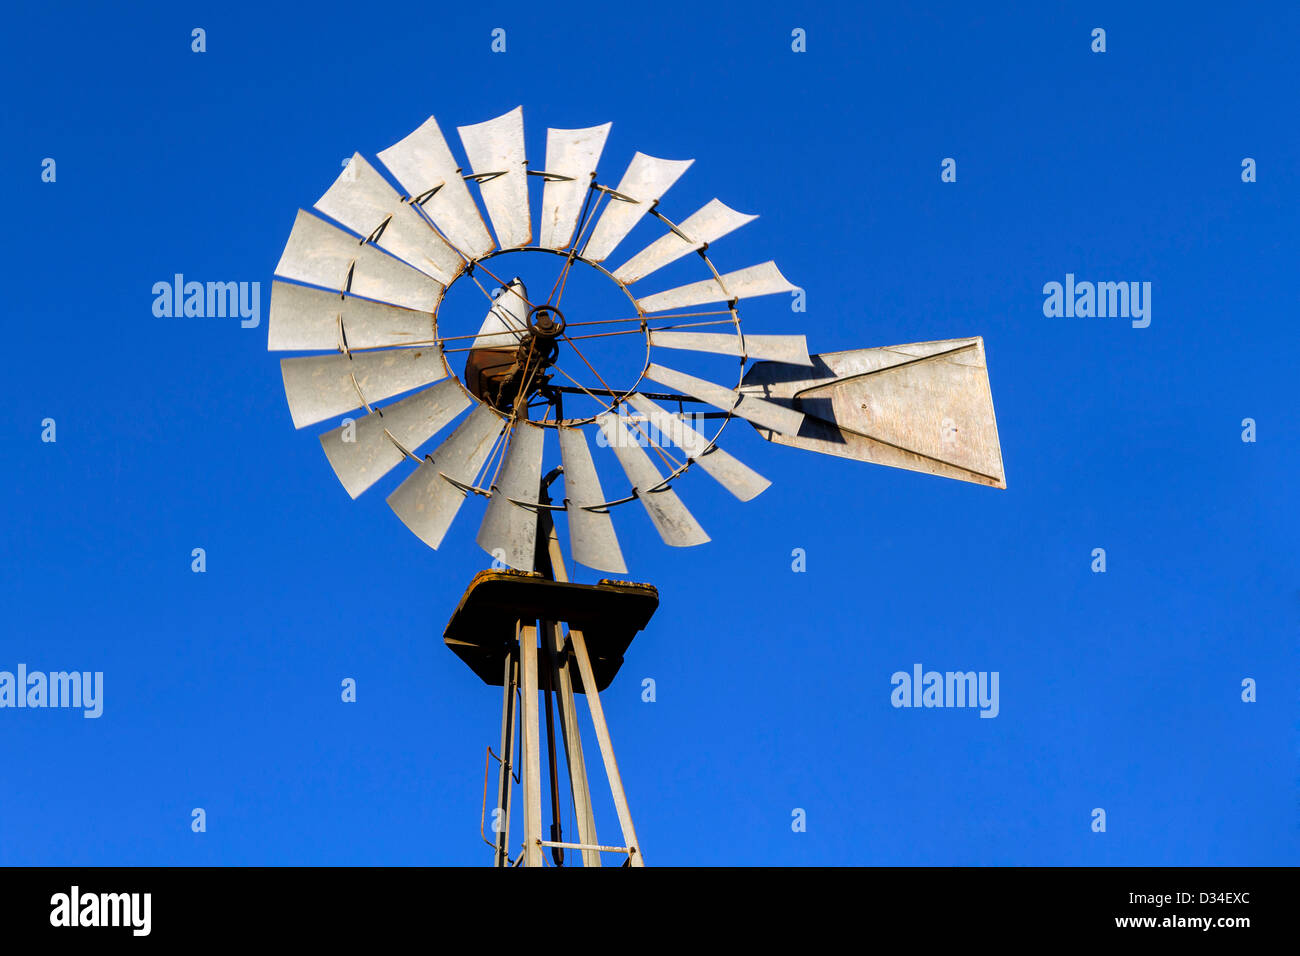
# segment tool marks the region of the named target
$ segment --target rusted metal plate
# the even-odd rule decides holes
[[[470,401],[456,380],[447,378],[424,390],[319,436],[323,448],[338,478],[351,497],[356,498],[407,457],[400,448],[414,452],[469,406]]]
[[[608,123],[599,126],[582,129],[548,129],[545,173],[564,179],[550,178],[544,183],[539,245],[558,250],[567,248],[572,240],[601,154],[612,124]]]
[[[644,312],[651,313],[716,302],[725,302],[764,295],[795,291],[795,287],[780,273],[773,261],[722,274],[720,279],[710,278],[638,299],[638,305]]]
[[[495,244],[462,176],[461,170],[435,120],[431,115],[419,128],[397,143],[378,154],[379,159],[394,175],[413,200],[419,202],[425,213],[458,252],[467,257],[477,258],[493,250]]]
[[[795,435],[779,435],[759,430],[763,437],[780,444],[1002,488],[1007,487],[981,337],[828,353],[813,356],[813,369],[776,363],[756,363],[745,376],[742,393],[792,405],[807,414],[803,429]]]
[[[690,160],[677,161],[661,159],[636,152],[616,191],[632,201],[610,198],[583,249],[583,257],[598,262],[604,260],[694,161]]]
[[[504,249],[528,245],[533,237],[528,193],[522,105],[509,112],[486,122],[457,128],[459,132],[500,246]]]
[[[646,627],[658,606],[658,592],[652,585],[603,580],[595,585],[556,582],[535,574],[490,570],[477,573],[444,631],[444,642],[489,686],[503,686],[505,656],[514,642],[517,620],[562,621],[584,633],[597,689],[603,692],[612,682],[635,635]],[[574,691],[586,693],[574,667]]]
[[[315,208],[364,238],[374,237],[375,244],[430,276],[444,286],[449,285],[463,269],[464,261],[442,238],[389,184],[361,155],[357,152],[335,182],[316,204]]]
[[[627,400],[637,411],[646,416],[649,423],[741,501],[749,501],[770,486],[770,482],[719,447],[708,449],[708,439],[679,418],[639,393],[635,393]]]
[[[677,226],[678,232],[670,231],[627,261],[614,272],[615,279],[630,285],[689,253],[698,250],[757,218],[757,215],[746,215],[733,210],[717,199],[714,199]]]
[[[379,401],[444,378],[446,374],[441,354],[435,345],[420,348],[384,350],[343,355],[315,356],[281,359],[281,367],[286,395],[295,427],[301,428],[350,411],[367,402]]]
[[[346,291],[382,302],[431,313],[445,288],[430,277],[395,258],[360,242],[357,238],[305,211],[300,210],[285,249],[275,271],[276,275],[333,290]]]

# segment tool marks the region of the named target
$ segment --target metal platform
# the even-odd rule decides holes
[[[518,645],[518,622],[560,621],[584,633],[598,692],[607,688],[623,663],[623,656],[637,632],[645,628],[659,604],[658,590],[649,584],[604,580],[594,585],[557,582],[535,572],[484,570],[475,575],[444,631],[444,643],[488,685],[502,687],[506,656]],[[580,677],[574,673],[574,692],[585,693]]]

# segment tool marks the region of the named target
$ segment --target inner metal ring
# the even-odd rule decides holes
[[[484,262],[505,254],[519,252],[543,252],[582,263],[596,270],[615,283],[628,299],[641,321],[639,326],[643,335],[645,354],[642,369],[630,386],[613,396],[592,396],[605,406],[601,413],[583,418],[573,418],[538,424],[551,428],[566,427],[579,427],[595,422],[597,415],[614,411],[630,395],[637,391],[650,364],[650,339],[646,315],[637,303],[636,298],[627,287],[602,265],[579,254],[572,254],[568,251],[539,246],[525,246],[495,250],[473,260],[473,264]],[[434,312],[435,340],[442,341],[437,334],[437,313]],[[461,274],[468,274],[469,267]],[[532,306],[536,310],[544,306]]]
[[[431,313],[432,343],[439,346],[444,369],[474,403],[486,405],[507,423],[511,418],[474,396],[451,365],[445,350],[441,349],[442,338],[438,333],[438,313],[452,284],[473,272],[474,265],[508,253],[523,252],[543,252],[581,262],[601,273],[620,288],[636,310],[645,344],[645,357],[642,370],[633,383],[612,398],[600,414],[615,411],[629,396],[637,391],[649,367],[651,345],[649,319],[626,284],[600,263],[573,252],[533,245],[493,250],[481,256],[468,258],[464,268],[442,289]],[[740,354],[736,391],[743,382],[745,361],[744,344],[737,301],[733,299],[727,302],[732,324],[739,340]],[[533,423],[548,428],[577,427],[595,423],[597,415],[581,419],[570,419]],[[688,457],[684,463],[673,470],[654,488],[642,490],[647,492],[666,487],[688,470],[695,460]],[[702,454],[712,450],[726,427],[734,416],[728,408]],[[711,276],[721,285],[721,276],[710,260],[706,246],[696,251],[707,267]],[[600,510],[637,499],[635,494],[589,506],[587,510]],[[418,463],[427,460],[404,446],[389,434],[389,438],[408,457]],[[490,489],[472,485],[461,485],[465,490],[486,497],[492,496]],[[535,505],[548,510],[563,511],[566,506],[562,503]],[[530,320],[532,313],[549,307],[544,305],[530,307]],[[369,413],[375,409],[361,396],[363,405]],[[594,181],[591,188],[599,188]],[[662,316],[667,321],[673,316]]]

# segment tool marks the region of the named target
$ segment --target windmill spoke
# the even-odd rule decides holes
[[[644,428],[641,421],[635,418],[629,418],[627,419],[645,439],[647,447],[653,448],[668,467],[671,472],[677,471],[682,465],[676,462],[675,457],[672,456],[657,443],[652,440]]]
[[[557,289],[562,296],[563,286],[572,263],[576,256],[589,222],[590,203],[592,195],[596,194],[593,177],[592,183],[588,188],[574,238],[565,262],[547,299],[547,304],[558,305]]]
[[[578,252],[585,244],[587,227],[593,224],[596,220],[596,212],[604,195],[598,194],[596,201],[589,210],[585,209],[577,231],[577,236],[572,244],[567,258],[551,294],[547,302],[558,307],[559,302],[562,297],[567,281],[567,276]],[[594,193],[599,193],[594,178],[587,199]],[[610,200],[606,199],[606,208]]]
[[[490,270],[480,261],[474,265],[474,269],[480,269],[496,282],[499,288],[505,289],[508,284],[504,282]],[[532,303],[525,298],[525,303],[526,301],[531,309]],[[492,297],[488,294],[490,300],[495,301]],[[483,288],[480,282],[479,284],[481,290]],[[476,284],[477,279],[475,278]],[[486,295],[486,290],[484,290]]]
[[[578,391],[589,396],[599,404],[607,411],[611,410],[613,406],[609,403],[602,401],[600,397],[566,372],[558,365],[553,365],[554,369],[578,386]],[[613,396],[624,394],[620,392],[615,392],[606,388],[601,394]],[[573,389],[560,386],[553,387],[569,393],[574,393]]]
[[[550,389],[568,394],[587,394],[592,397],[599,395],[605,395],[611,397],[625,395],[624,391],[605,390],[599,389],[590,390],[584,387],[576,388],[565,386],[550,386]],[[646,397],[658,401],[679,402],[687,402],[705,404],[701,400],[688,395],[652,392],[640,392]]]
[[[729,320],[716,320],[707,322],[687,323],[656,328],[623,330],[597,333],[575,336],[564,336],[571,342],[576,340],[591,339],[614,336],[640,334],[644,331],[652,332],[662,332],[680,329],[694,328],[724,324],[731,324]]]
[[[586,326],[613,323],[640,322],[648,320],[672,320],[676,319],[722,315],[731,317],[732,311],[728,309],[687,313],[665,314],[654,314],[648,313],[643,316],[617,318],[567,323],[567,327],[571,328],[581,326]]]
[[[490,302],[494,302],[496,301],[471,270],[469,273],[470,277],[488,300]]]

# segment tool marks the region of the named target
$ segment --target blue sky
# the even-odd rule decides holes
[[[103,671],[104,716],[92,721],[71,710],[0,710],[0,864],[487,864],[478,829],[485,747],[497,744],[500,699],[441,645],[441,630],[473,573],[487,562],[473,541],[482,505],[466,507],[441,551],[427,550],[386,508],[388,484],[350,502],[309,430],[294,431],[265,329],[271,277],[297,210],[316,201],[354,150],[371,157],[435,114],[446,133],[522,106],[536,169],[547,128],[613,123],[600,180],[615,181],[634,151],[697,160],[660,207],[679,219],[714,196],[760,218],[713,248],[723,271],[772,258],[808,296],[805,314],[780,295],[744,306],[747,330],[805,333],[816,352],[983,335],[1009,487],[1001,491],[770,446],[738,422],[725,446],[774,481],[761,497],[742,505],[698,472],[679,488],[714,540],[691,551],[665,548],[635,504],[614,515],[634,579],[658,585],[662,606],[603,699],[645,855],[650,864],[1296,864],[1296,468],[1296,9],[1286,4],[1212,10],[1169,4],[1026,4],[998,11],[949,6],[658,3],[641,9],[496,3],[475,9],[318,3],[310,15],[284,4],[27,5],[9,12],[3,41],[6,147],[0,154],[8,218],[7,409],[0,422],[7,492],[0,510],[0,669]],[[262,322],[153,316],[151,287],[179,272],[194,280],[262,282]],[[999,672],[1000,711],[892,708],[890,674],[927,669]],[[1042,286],[1065,278],[1151,282],[1152,322],[1044,316]],[[596,807],[602,842],[618,839],[608,799]],[[939,181],[944,157],[957,160],[957,182]],[[1090,51],[1092,28],[1106,29],[1107,52]],[[357,703],[340,702],[345,677],[357,680]],[[191,52],[192,28],[206,29],[207,52]],[[191,573],[194,547],[206,549],[207,573]],[[207,833],[190,831],[194,807],[206,809]],[[1241,182],[1243,158],[1257,161],[1258,182]],[[1093,548],[1106,549],[1106,573],[1091,572]],[[807,52],[791,51],[792,29],[806,30]],[[496,27],[506,29],[506,53],[489,50]],[[1242,419],[1256,420],[1257,442],[1242,442]],[[1243,679],[1257,681],[1257,702],[1241,701]]]

